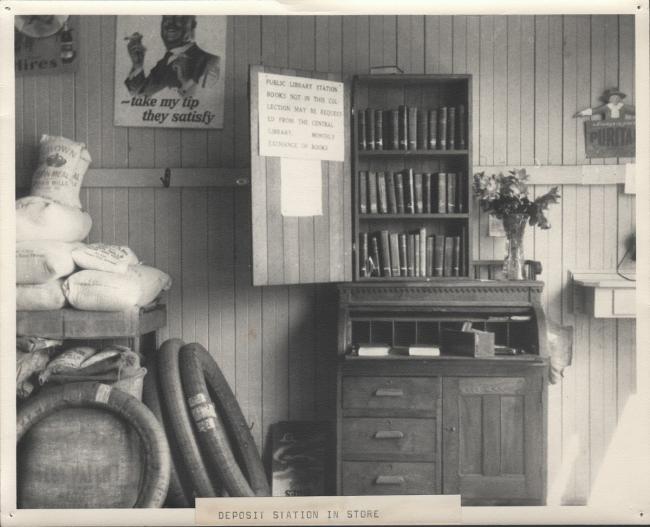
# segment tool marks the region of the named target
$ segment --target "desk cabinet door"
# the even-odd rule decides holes
[[[445,494],[461,494],[464,504],[531,504],[544,502],[545,483],[543,474],[545,433],[543,422],[543,397],[543,376],[532,376],[516,377],[446,377],[443,382],[443,430],[442,434],[443,490]]]

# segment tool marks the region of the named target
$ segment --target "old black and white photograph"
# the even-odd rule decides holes
[[[342,11],[270,4],[251,12],[188,3],[78,8],[73,3],[8,2],[0,20],[3,33],[1,206],[2,520],[7,525],[94,524],[102,513],[116,525],[339,525],[467,523],[648,523],[650,452],[647,349],[649,207],[648,2],[619,0],[604,8],[582,3],[552,12],[539,3],[520,13],[421,5],[376,11],[368,5]]]

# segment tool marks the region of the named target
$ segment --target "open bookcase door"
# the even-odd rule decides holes
[[[265,285],[340,282],[352,280],[351,199],[350,155],[350,95],[349,82],[344,82],[344,161],[321,161],[322,189],[322,215],[301,217],[283,216],[281,208],[281,157],[260,156],[259,139],[259,116],[258,79],[261,72],[343,82],[342,76],[336,74],[252,65],[249,72],[251,144],[251,191],[253,254],[253,284],[257,286]]]

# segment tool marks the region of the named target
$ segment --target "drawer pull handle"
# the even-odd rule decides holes
[[[375,433],[374,438],[377,439],[402,439],[404,436],[403,432],[396,430],[380,430]]]
[[[402,389],[379,388],[375,392],[375,396],[380,397],[403,397],[404,393]]]
[[[375,483],[377,485],[405,485],[405,480],[403,476],[389,476],[381,475],[376,478]]]

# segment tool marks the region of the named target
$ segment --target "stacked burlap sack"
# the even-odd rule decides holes
[[[94,243],[89,245],[80,242],[89,234],[92,224],[91,216],[80,207],[79,192],[83,178],[91,160],[85,145],[65,138],[43,135],[40,142],[39,165],[32,178],[31,195],[16,201],[16,273],[18,310],[56,310],[68,305],[81,310],[120,311],[136,306],[144,306],[154,301],[163,290],[169,289],[172,281],[167,274],[154,268],[140,264],[134,252],[129,247]]]
[[[146,371],[141,365],[139,355],[126,346],[111,344],[100,350],[91,346],[73,346],[61,351],[63,341],[36,337],[17,336],[16,388],[17,396],[22,399],[28,397],[36,386],[48,383],[63,383],[93,381],[113,384],[119,382],[125,383],[132,379],[141,380]]]

